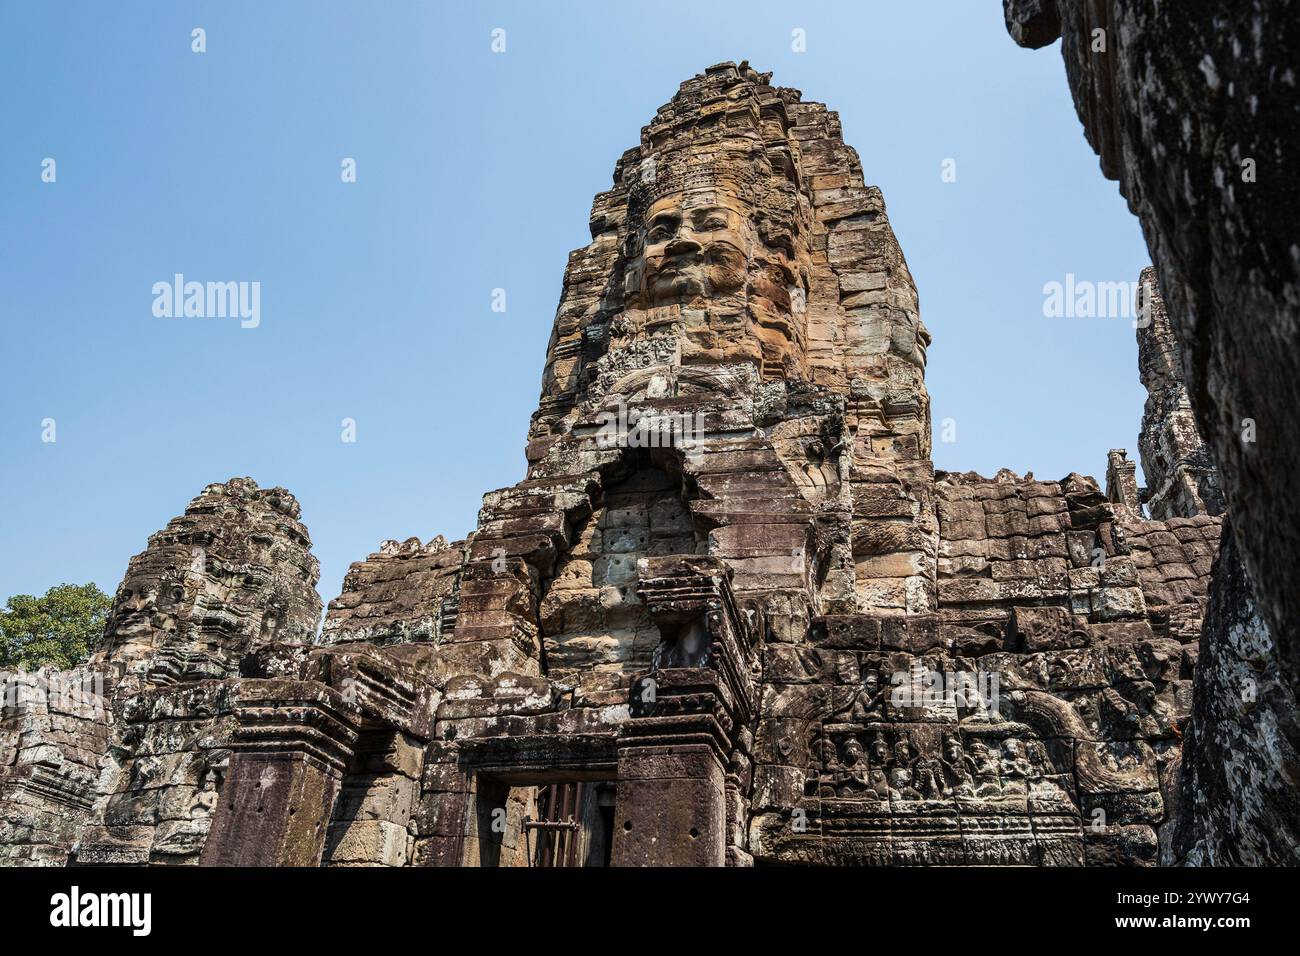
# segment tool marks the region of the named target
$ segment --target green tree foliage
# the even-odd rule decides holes
[[[68,668],[86,660],[102,635],[112,600],[93,583],[82,585],[63,584],[49,589],[44,596],[16,595],[10,597],[0,615],[0,668],[31,670],[47,665]]]

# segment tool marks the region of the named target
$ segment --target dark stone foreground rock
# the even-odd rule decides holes
[[[1180,848],[1190,862],[1296,862],[1296,804],[1285,793],[1297,785],[1295,699],[1300,686],[1300,413],[1300,178],[1300,116],[1296,52],[1300,47],[1300,8],[1288,0],[1201,0],[1176,4],[1126,0],[1004,0],[1007,27],[1018,44],[1036,48],[1061,39],[1066,75],[1086,136],[1142,224],[1182,351],[1183,377],[1232,513],[1233,548],[1224,551],[1202,649],[1194,723],[1187,752]],[[1243,703],[1245,662],[1257,665],[1258,698]]]

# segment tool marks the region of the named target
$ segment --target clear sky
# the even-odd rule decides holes
[[[591,197],[609,186],[615,161],[683,80],[722,60],[743,60],[840,112],[846,141],[860,152],[868,183],[878,184],[920,292],[921,314],[933,336],[927,378],[934,408],[936,468],[994,473],[1000,466],[1054,480],[1074,470],[1104,478],[1106,449],[1134,446],[1143,403],[1132,324],[1119,319],[1044,318],[1044,285],[1072,273],[1091,282],[1133,282],[1149,260],[1139,227],[1086,144],[1066,87],[1059,48],[1021,51],[1006,34],[997,0],[521,2],[210,0],[123,3],[5,0],[0,14],[0,598],[69,581],[115,590],[129,559],[207,483],[245,474],[296,494],[322,566],[322,599],[337,596],[345,570],[388,538],[462,536],[474,527],[482,493],[517,482],[567,253],[586,243]],[[155,317],[152,286],[180,272],[189,279],[261,282],[260,323]],[[493,288],[507,290],[505,314],[491,311]],[[342,183],[341,162],[356,159],[357,182]],[[956,422],[956,442],[938,441],[941,421]],[[356,420],[356,442],[341,441],[342,419]],[[206,53],[192,52],[193,28],[206,30]],[[492,53],[493,29],[505,29],[506,52]],[[55,159],[55,182],[42,182],[44,159]],[[54,419],[56,442],[42,441],[44,419]],[[944,160],[955,159],[956,182],[943,181]]]

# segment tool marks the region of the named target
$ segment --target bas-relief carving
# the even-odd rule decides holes
[[[1068,796],[1062,788],[1046,779],[1058,776],[1041,741],[1010,737],[971,737],[968,741],[956,732],[943,732],[933,750],[916,742],[918,735],[935,742],[932,734],[895,725],[888,728],[867,728],[861,732],[839,730],[820,737],[813,747],[821,766],[811,790],[824,800],[847,799],[885,802],[952,801],[955,807],[976,799],[1024,798],[1036,784],[1041,794]]]

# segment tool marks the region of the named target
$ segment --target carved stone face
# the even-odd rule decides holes
[[[624,275],[625,306],[647,314],[643,319],[626,323],[630,330],[652,328],[680,319],[677,309],[694,313],[685,321],[683,358],[688,365],[693,355],[706,355],[710,364],[752,363],[761,365],[766,376],[797,377],[809,254],[802,232],[792,224],[776,225],[771,210],[760,211],[746,193],[723,177],[657,197],[646,207],[628,243],[629,258]]]
[[[644,263],[641,279],[644,306],[650,307],[727,294],[741,289],[745,282],[747,264],[755,239],[750,212],[739,199],[718,189],[706,189],[666,196],[654,202],[646,212],[642,238]]]
[[[295,500],[281,489],[259,489],[251,479],[235,478],[209,486],[163,529],[150,537],[147,549],[131,559],[118,592],[96,658],[127,664],[127,674],[157,683],[180,679],[222,676],[235,669],[252,644],[303,640],[311,635],[319,618],[320,602],[314,587],[319,572]]]
[[[863,758],[863,749],[861,743],[855,738],[849,738],[845,745],[845,764],[849,766],[853,766],[859,763]]]
[[[132,660],[165,651],[178,651],[201,659],[224,660],[227,646],[236,654],[254,638],[270,636],[275,630],[280,603],[266,592],[264,576],[244,566],[227,568],[223,562],[210,560],[201,547],[164,546],[152,548],[131,565],[117,595],[108,628],[115,659]]]
[[[889,755],[889,751],[887,743],[881,735],[877,734],[872,743],[872,750],[873,756],[878,763],[882,764],[886,762]]]
[[[119,589],[110,621],[110,630],[119,639],[149,639],[156,644],[160,635],[175,634],[185,630],[194,617],[196,596],[201,586],[190,580],[188,555],[182,548],[170,548],[168,554],[151,555],[152,560],[131,568]]]

